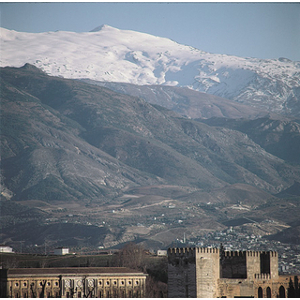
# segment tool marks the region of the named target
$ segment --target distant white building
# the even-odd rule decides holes
[[[167,250],[157,250],[157,256],[167,256]]]
[[[13,253],[13,249],[9,246],[4,245],[0,245],[0,252],[3,253]]]
[[[55,249],[54,250],[54,255],[64,255],[69,254],[69,248],[64,247],[60,247]]]

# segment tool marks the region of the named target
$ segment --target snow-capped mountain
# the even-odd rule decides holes
[[[61,76],[67,78],[87,78],[100,81],[121,82],[143,85],[157,84],[161,85],[184,86],[200,91],[248,104],[271,111],[296,116],[300,116],[300,62],[294,62],[284,58],[266,60],[254,58],[247,58],[218,54],[207,53],[189,46],[179,44],[169,39],[127,30],[121,30],[104,25],[90,32],[79,33],[67,32],[24,33],[1,28],[1,67],[10,66],[20,67],[27,63],[33,64],[50,75]]]

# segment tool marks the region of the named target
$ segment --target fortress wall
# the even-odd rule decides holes
[[[221,278],[247,278],[247,272],[246,255],[246,251],[225,251],[221,256],[220,262],[221,274]]]
[[[196,269],[195,252],[195,248],[170,248],[168,251],[168,298],[186,298],[190,297],[195,298],[196,296]]]
[[[244,297],[253,296],[258,297],[258,289],[263,290],[264,295],[267,295],[267,291],[274,297],[279,290],[278,282],[278,256],[276,252],[272,251],[223,251],[217,248],[170,248],[168,251],[169,268],[168,291],[168,297],[184,298],[193,297],[203,298],[232,297],[240,296]]]
[[[240,297],[252,297],[256,294],[253,287],[253,283],[248,281],[247,279],[231,279],[223,278],[219,280],[219,297],[225,297],[229,298]]]

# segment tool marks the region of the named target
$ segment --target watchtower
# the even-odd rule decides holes
[[[168,297],[172,297],[181,298],[179,297],[188,298],[190,297],[195,298],[213,298],[217,297],[218,280],[220,276],[219,249],[215,248],[170,248],[168,251]]]
[[[257,279],[261,277],[266,278],[274,279],[278,278],[278,257],[277,252],[271,251],[247,251],[247,277],[249,280],[252,279]]]

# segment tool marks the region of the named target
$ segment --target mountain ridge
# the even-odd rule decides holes
[[[86,33],[64,32],[51,32],[38,34],[14,32],[1,28],[2,46],[2,56],[0,66],[10,66],[21,67],[26,63],[30,63],[45,71],[48,75],[61,76],[67,78],[87,78],[98,81],[123,82],[144,85],[166,85],[186,87],[196,90],[250,105],[270,112],[299,117],[300,113],[300,106],[299,102],[300,94],[300,63],[281,58],[277,59],[268,59],[244,58],[220,54],[211,54],[189,46],[181,45],[171,40],[129,30],[122,30],[107,26],[103,26],[99,31]]]
[[[141,98],[152,104],[160,105],[168,109],[170,109],[184,117],[195,119],[200,118],[206,119],[220,117],[235,119],[240,118],[253,119],[265,116],[270,114],[268,111],[255,108],[251,106],[209,94],[193,90],[189,88],[184,87],[157,85],[137,85],[126,83],[104,82],[88,80],[82,80],[88,83],[106,87],[119,93],[126,94]]]

